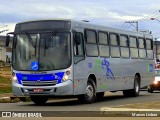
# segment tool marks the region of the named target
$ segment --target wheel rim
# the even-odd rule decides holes
[[[140,92],[139,91],[139,86],[137,82],[136,81],[135,88],[136,93]]]
[[[86,89],[86,97],[89,99],[91,99],[94,93],[94,89],[92,85],[88,84],[87,88]]]

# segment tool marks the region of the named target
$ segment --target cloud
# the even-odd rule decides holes
[[[137,20],[145,17],[159,10],[160,2],[160,1],[156,0],[133,0],[135,1],[127,0],[98,0],[100,1],[94,0],[87,1],[85,0],[78,1],[72,0],[20,0],[12,0],[12,2],[9,0],[2,1],[2,0],[0,2],[0,26],[5,25],[3,24],[15,23],[24,21],[28,20],[37,19],[59,18],[68,18],[80,20],[86,19],[94,23],[107,25],[120,28],[124,22],[124,21],[133,20]],[[156,24],[156,22],[152,22],[152,25],[145,22],[141,22],[139,26],[144,28],[156,30],[153,24]]]

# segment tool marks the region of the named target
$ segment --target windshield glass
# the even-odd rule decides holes
[[[50,33],[44,33],[30,34],[28,33],[24,34],[16,35],[13,41],[13,68],[17,70],[40,70],[38,71],[47,70],[54,70],[61,69],[69,67],[70,63],[71,63],[70,46],[70,33],[66,32],[56,32]]]

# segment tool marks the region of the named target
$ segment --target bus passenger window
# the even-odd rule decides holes
[[[129,43],[130,51],[130,55],[132,59],[138,59],[138,49],[137,38],[135,37],[129,37]]]
[[[148,60],[149,59],[153,59],[154,58],[153,53],[153,43],[151,39],[146,39],[146,43],[147,55]]]
[[[129,41],[128,43],[128,37],[125,35],[120,35],[120,45],[121,57],[124,58],[129,58],[130,53],[129,55],[129,49],[128,45]]]
[[[118,46],[118,39],[116,34],[110,34],[110,42],[112,46]]]
[[[103,32],[99,32],[98,39],[99,37],[99,44],[104,45],[108,45],[108,37],[107,33]]]
[[[146,48],[148,49],[152,49],[152,47],[151,40],[147,39],[146,40]]]
[[[109,46],[108,42],[109,44],[108,39],[108,34],[105,32],[100,31],[98,34],[99,48],[100,57],[109,57],[110,56],[109,51]]]
[[[86,37],[87,43],[97,43],[96,40],[96,32],[92,30],[86,30]]]
[[[141,59],[145,59],[146,57],[146,48],[145,50],[146,47],[145,42],[143,38],[140,38],[138,39],[139,43],[139,56]]]
[[[138,41],[139,39],[139,48],[145,48],[145,46],[144,39],[139,38]]]
[[[120,57],[119,45],[118,36],[115,34],[110,34],[110,43],[111,47],[110,45],[111,56],[114,57]]]

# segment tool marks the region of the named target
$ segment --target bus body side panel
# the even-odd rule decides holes
[[[122,57],[122,62],[123,70],[122,74],[123,78],[122,77],[124,85],[123,86],[124,89],[132,89],[134,84],[134,78],[136,74],[136,73],[140,74],[141,86],[141,88],[149,85],[152,81],[154,77],[154,69],[153,65],[154,66],[153,60],[148,60],[146,63],[146,60],[142,59],[123,59]],[[152,66],[153,68],[151,68]]]
[[[81,61],[78,63],[74,65],[74,93],[75,95],[80,94],[85,94],[86,86],[87,86],[87,82],[89,75],[95,75],[96,79],[97,92],[113,91],[117,90],[121,90],[123,85],[121,77],[121,68],[120,57],[119,59],[115,58],[109,58],[91,57],[86,57],[86,59]]]
[[[110,82],[112,83],[112,87],[107,90],[111,91],[115,91],[123,89],[123,85],[124,83],[122,81],[122,74],[123,70],[121,62],[121,59],[119,58],[106,58],[106,59],[110,64],[108,67],[108,71],[106,68],[106,76],[104,77],[107,77],[107,81],[106,81],[107,83]]]

